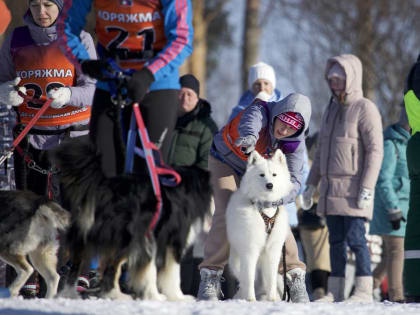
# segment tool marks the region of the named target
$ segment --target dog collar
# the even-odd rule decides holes
[[[282,199],[279,200],[274,202],[266,201],[255,200],[251,200],[251,204],[255,205],[257,206],[259,210],[267,208],[278,207],[284,204]]]

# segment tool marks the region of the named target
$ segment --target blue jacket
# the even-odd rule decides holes
[[[247,90],[240,98],[239,103],[233,108],[229,118],[228,121],[230,121],[253,102],[255,95],[250,91],[252,90]],[[271,102],[276,102],[280,101],[281,97],[281,92],[277,89],[275,89],[272,95],[268,101]]]
[[[164,30],[167,41],[166,46],[154,57],[146,63],[146,67],[153,73],[155,80],[151,85],[150,90],[172,89],[180,89],[178,68],[191,53],[193,40],[192,15],[192,8],[190,0],[160,0],[164,17]],[[86,23],[86,18],[92,8],[93,0],[73,0],[71,1],[66,1],[63,11],[64,28],[60,28],[61,34],[60,35],[62,49],[68,57],[76,66],[80,66],[79,60],[90,59],[86,50],[79,40],[79,35]],[[103,82],[98,82],[98,88],[107,89],[107,85]],[[156,3],[150,4],[156,7]],[[115,0],[116,4],[121,1]]]
[[[398,125],[395,124],[388,127],[384,132],[384,157],[375,190],[374,210],[372,220],[370,226],[370,234],[387,235],[405,237],[406,222],[402,222],[399,230],[393,231],[388,218],[388,210],[397,208],[402,211],[404,218],[407,218],[409,199],[410,184],[407,165],[406,152],[407,143],[410,137],[410,133]]]

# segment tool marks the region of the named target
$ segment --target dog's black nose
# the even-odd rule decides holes
[[[271,183],[267,183],[266,186],[267,189],[271,190],[273,188],[273,184]]]

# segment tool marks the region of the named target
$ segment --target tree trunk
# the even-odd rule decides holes
[[[184,63],[180,68],[180,75],[190,73],[194,75],[199,80],[200,84],[200,97],[205,98],[206,94],[206,81],[207,71],[206,66],[207,46],[206,33],[207,35],[208,22],[205,17],[205,0],[192,0],[193,10],[193,18],[194,38],[193,36],[194,49],[191,55]]]
[[[375,58],[374,45],[374,37],[375,39],[374,28],[372,18],[374,6],[373,0],[358,0],[357,4],[358,16],[359,16],[357,28],[358,28],[359,40],[356,47],[357,51],[356,54],[361,60],[363,67],[363,86],[364,96],[376,103],[375,87],[375,66],[374,62]]]
[[[28,8],[27,1],[5,0],[5,2],[9,9],[11,13],[12,17],[12,19],[7,29],[4,34],[0,37],[0,45],[2,45],[4,39],[10,35],[14,28],[24,25],[23,22],[23,17]]]
[[[258,61],[259,47],[260,38],[261,32],[261,28],[259,22],[260,0],[247,0],[246,7],[244,28],[243,37],[242,62],[242,86],[243,90],[248,90],[248,70],[250,66],[254,64]]]

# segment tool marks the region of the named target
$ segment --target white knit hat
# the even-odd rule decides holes
[[[249,89],[252,89],[252,86],[255,81],[259,79],[263,79],[267,80],[272,83],[273,86],[273,90],[276,86],[276,79],[274,69],[269,65],[263,62],[260,62],[250,67],[249,70],[248,81]]]

